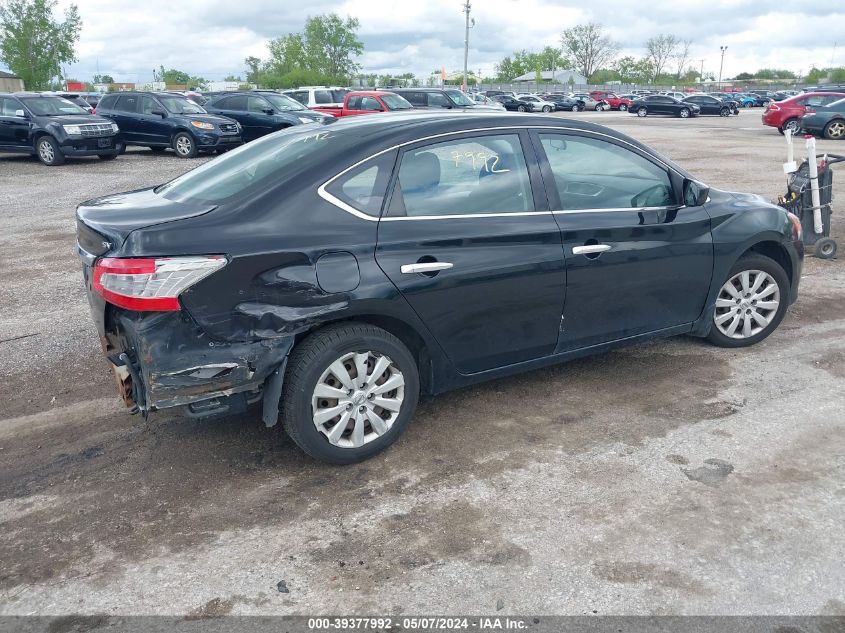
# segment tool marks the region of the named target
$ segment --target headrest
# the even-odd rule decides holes
[[[436,155],[431,152],[423,152],[416,154],[407,154],[400,170],[400,183],[403,193],[407,194],[429,189],[439,184],[440,180],[440,162]]]

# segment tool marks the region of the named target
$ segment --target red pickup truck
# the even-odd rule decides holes
[[[617,109],[623,111],[627,111],[633,101],[625,97],[621,97],[612,92],[602,91],[591,91],[590,96],[595,100],[600,101],[602,100],[607,102],[611,109]]]
[[[352,91],[345,96],[342,108],[330,107],[313,107],[312,110],[333,115],[338,117],[407,110],[412,109],[412,105],[402,97],[394,93],[386,91]]]

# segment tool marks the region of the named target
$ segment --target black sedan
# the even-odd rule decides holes
[[[693,95],[683,99],[682,102],[692,104],[699,107],[701,115],[716,115],[724,117],[730,116],[734,112],[734,108],[730,104],[719,99],[708,95]]]
[[[531,102],[522,100],[509,95],[493,95],[488,98],[501,104],[507,111],[531,112],[534,110],[534,106]]]
[[[648,95],[632,102],[629,108],[629,112],[635,114],[640,117],[645,117],[651,114],[664,114],[677,116],[683,118],[687,118],[693,116],[697,116],[700,112],[700,107],[695,104],[687,103],[678,100],[673,97],[666,95]]]
[[[801,120],[801,128],[811,134],[833,140],[845,140],[845,99],[841,99],[826,106],[817,106],[814,112],[804,115]]]
[[[571,111],[576,112],[585,110],[585,103],[583,100],[570,97],[565,95],[555,94],[545,94],[540,97],[547,101],[554,103],[556,111]]]
[[[420,394],[433,394],[645,340],[682,334],[705,337],[719,346],[741,347],[760,342],[774,331],[797,296],[803,256],[799,219],[757,196],[710,189],[674,163],[635,140],[604,126],[532,114],[437,112],[348,118],[325,124],[295,126],[240,147],[158,187],[83,202],[77,210],[78,242],[90,304],[104,349],[127,405],[143,412],[184,405],[193,416],[236,413],[257,402],[269,427],[280,421],[292,439],[310,455],[336,464],[366,460],[395,441],[412,419]]]
[[[289,126],[328,120],[333,116],[310,110],[297,101],[287,96],[271,92],[242,92],[240,93],[225,93],[214,96],[204,106],[207,112],[224,116],[239,122],[242,128],[242,139],[247,142]]]

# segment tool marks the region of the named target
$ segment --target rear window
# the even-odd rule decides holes
[[[359,142],[358,138],[333,131],[319,131],[299,129],[295,126],[281,132],[258,139],[229,152],[159,187],[155,192],[167,199],[179,202],[192,201],[215,204],[220,204],[242,195],[293,180],[317,166],[325,163],[328,157],[346,153]]]
[[[314,100],[316,104],[329,104],[334,103],[333,98],[331,91],[325,90],[314,90]]]

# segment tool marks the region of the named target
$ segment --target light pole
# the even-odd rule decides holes
[[[463,9],[465,13],[465,45],[464,58],[463,81],[463,88],[465,92],[468,90],[468,59],[469,37],[469,29],[475,25],[475,21],[470,16],[471,5],[469,0],[465,0],[465,3]]]
[[[720,46],[721,54],[721,60],[720,65],[718,85],[719,85],[719,90],[721,90],[722,74],[724,59],[725,52],[728,47],[726,46]]]
[[[699,78],[699,83],[703,86],[704,79],[703,78],[703,74],[704,58],[699,61],[701,62]]]

